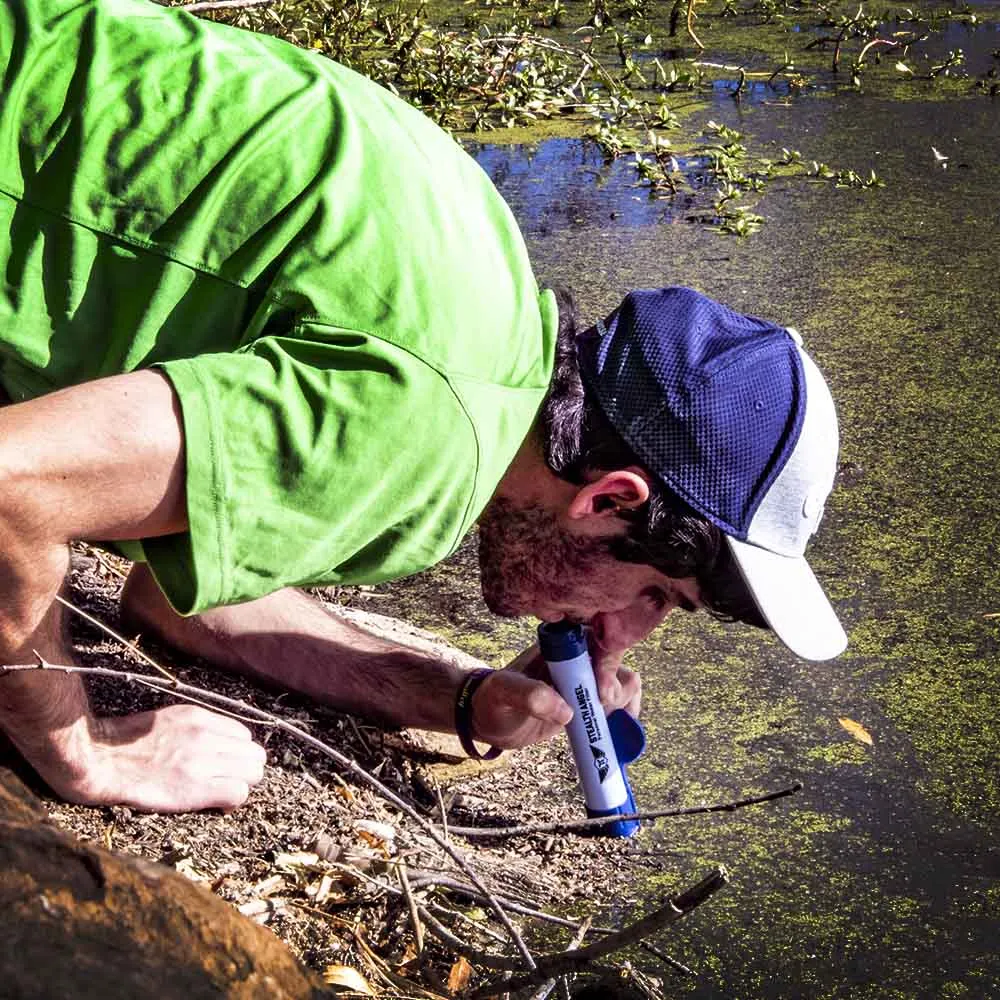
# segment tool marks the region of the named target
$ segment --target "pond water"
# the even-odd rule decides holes
[[[1000,575],[998,551],[1000,504],[1000,101],[961,85],[943,93],[930,84],[868,86],[864,92],[833,85],[794,96],[755,92],[737,106],[721,86],[703,114],[742,130],[757,146],[798,148],[805,158],[881,175],[887,187],[862,192],[809,181],[775,182],[758,203],[767,225],[746,241],[722,237],[686,222],[686,203],[650,200],[623,165],[608,167],[587,142],[557,139],[536,144],[480,147],[476,153],[522,222],[541,280],[574,288],[584,317],[604,315],[630,287],[689,284],[740,309],[796,325],[832,385],[842,424],[842,474],[811,557],[852,635],[848,654],[829,664],[805,664],[754,631],[680,616],[634,654],[644,678],[650,749],[634,771],[640,804],[651,808],[676,790],[682,804],[726,800],[801,780],[803,792],[770,806],[661,825],[638,845],[637,864],[649,874],[640,887],[622,886],[625,899],[675,891],[717,862],[731,869],[733,884],[659,943],[699,974],[691,981],[663,972],[666,996],[883,1000],[1000,999],[1000,656]],[[975,32],[954,24],[935,53],[962,45],[983,72],[1000,37],[990,24]],[[838,719],[859,722],[873,738],[871,747],[851,738]]]

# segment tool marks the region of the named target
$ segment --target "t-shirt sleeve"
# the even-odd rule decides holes
[[[478,458],[474,427],[445,377],[405,350],[373,336],[311,323],[291,337],[265,337],[235,353],[207,355],[160,364],[176,391],[182,411],[186,446],[188,532],[142,541],[144,556],[174,608],[183,615],[255,598],[289,585],[377,582],[414,573],[448,555],[459,543],[474,490]]]

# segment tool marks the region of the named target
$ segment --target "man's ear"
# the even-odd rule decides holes
[[[637,467],[602,473],[595,479],[581,487],[570,502],[567,515],[572,519],[592,517],[612,517],[624,509],[636,509],[647,502],[650,494],[649,483],[645,474]]]

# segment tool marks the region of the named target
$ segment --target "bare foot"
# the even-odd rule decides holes
[[[56,792],[72,801],[88,804],[124,804],[143,811],[182,812],[213,808],[232,810],[245,802],[252,786],[261,780],[266,759],[265,749],[254,741],[250,729],[233,719],[194,705],[177,705],[123,717],[92,719],[93,744],[87,774],[67,783],[46,776]]]

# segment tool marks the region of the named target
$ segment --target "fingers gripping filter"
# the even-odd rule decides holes
[[[826,384],[794,333],[764,320],[739,314],[688,288],[633,291],[607,320],[582,334],[578,341],[581,375],[607,417],[648,469],[685,502],[724,531],[735,558],[763,615],[777,634],[795,653],[811,660],[836,656],[846,645],[846,635],[804,558],[806,543],[817,528],[834,479],[838,445],[836,414]]]

